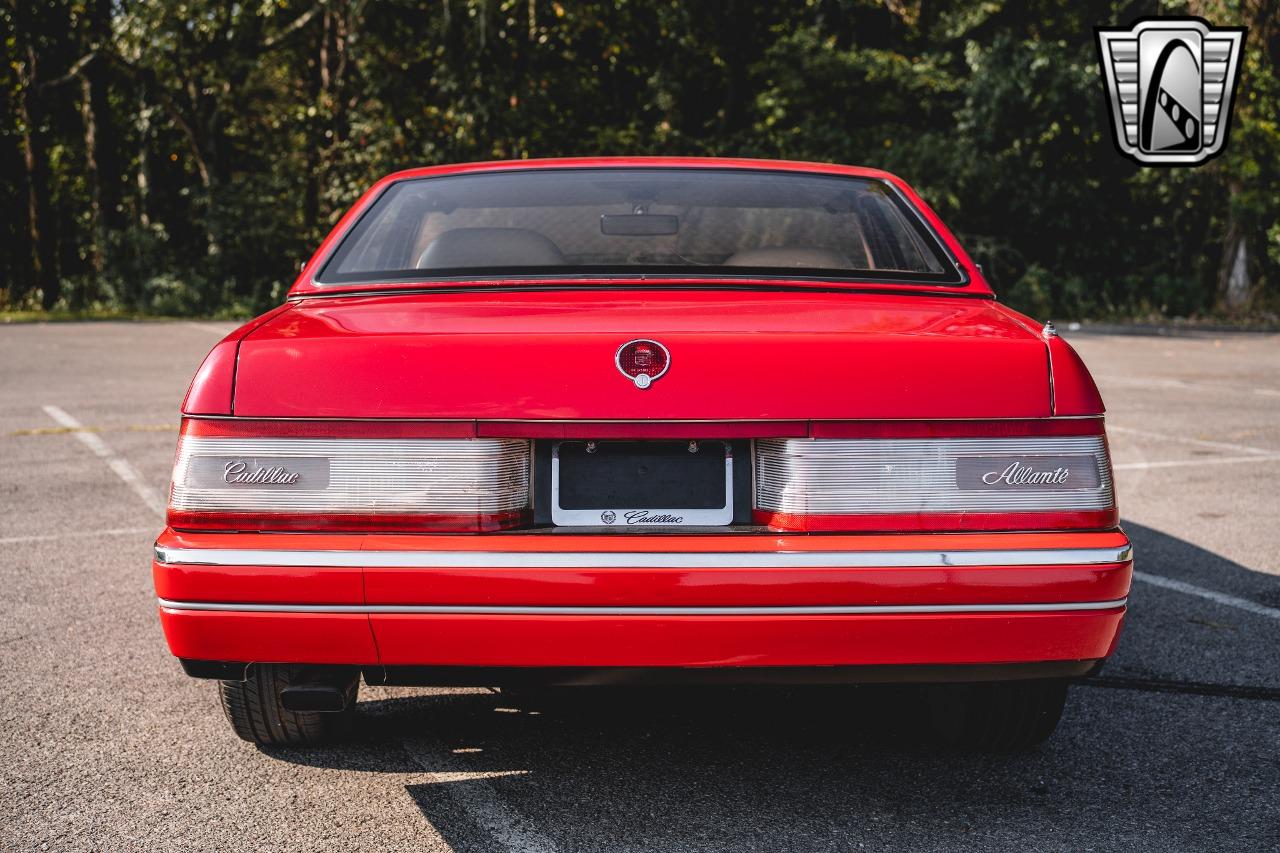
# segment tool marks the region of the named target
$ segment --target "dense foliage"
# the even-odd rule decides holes
[[[720,2],[521,0],[256,0],[6,0],[0,15],[5,56],[0,72],[0,202],[7,214],[0,222],[0,308],[116,309],[174,313],[243,313],[279,301],[302,260],[365,186],[382,174],[407,166],[482,159],[630,153],[768,156],[874,165],[908,177],[964,239],[1007,300],[1042,317],[1235,314],[1275,310],[1280,273],[1280,0],[1211,0],[1177,3],[1077,0]],[[1230,145],[1225,155],[1197,169],[1138,168],[1112,147],[1092,28],[1155,14],[1195,13],[1214,23],[1250,26]]]

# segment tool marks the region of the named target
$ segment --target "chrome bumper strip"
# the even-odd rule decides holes
[[[1127,544],[1119,547],[1076,549],[917,551],[621,552],[427,551],[324,551],[260,549],[191,549],[156,545],[155,558],[158,562],[176,565],[384,568],[829,568],[942,568],[955,567],[1085,565],[1122,563],[1132,559],[1132,548]]]
[[[379,614],[438,614],[589,616],[798,616],[821,615],[889,615],[963,613],[1027,613],[1110,610],[1127,606],[1127,598],[1096,602],[908,605],[681,607],[431,605],[306,605],[239,603],[181,602],[160,598],[158,603],[163,609],[183,611],[216,611],[270,613]]]

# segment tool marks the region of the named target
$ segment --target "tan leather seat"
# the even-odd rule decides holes
[[[486,267],[559,266],[566,264],[566,259],[556,244],[546,237],[532,230],[515,228],[478,227],[454,229],[440,234],[422,251],[417,264],[417,268],[434,269]]]
[[[810,247],[760,247],[740,251],[732,255],[724,262],[725,266],[761,267],[770,268],[809,268],[850,269],[853,265],[849,258],[842,253],[829,249]]]

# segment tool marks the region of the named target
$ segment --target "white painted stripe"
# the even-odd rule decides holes
[[[1280,461],[1280,454],[1265,456],[1221,457],[1217,458],[1155,462],[1145,462],[1114,464],[1112,467],[1114,471],[1186,467],[1209,465],[1244,463],[1256,463],[1272,461]]]
[[[64,427],[74,430],[71,434],[106,463],[117,476],[137,494],[154,514],[161,518],[165,517],[166,511],[165,502],[144,480],[139,472],[126,460],[114,452],[97,434],[86,431],[83,424],[59,407],[46,404],[43,409],[47,415]]]
[[[1105,548],[948,551],[861,551],[835,552],[814,551],[716,552],[438,551],[391,551],[259,549],[187,549],[159,545],[154,549],[157,562],[185,565],[282,566],[292,567],[445,568],[802,568],[938,568],[972,566],[1096,565],[1123,562],[1133,558],[1130,545]]]
[[[527,771],[469,772],[462,761],[454,756],[440,742],[418,735],[404,740],[401,745],[409,758],[428,775],[430,784],[439,784],[444,792],[459,805],[478,826],[490,835],[498,848],[515,853],[557,853],[557,847],[526,818],[503,800],[489,780],[496,777],[522,775]]]
[[[1133,375],[1125,376],[1094,374],[1095,380],[1103,387],[1154,389],[1155,388],[1167,388],[1197,392],[1202,391],[1236,393],[1251,393],[1266,396],[1280,396],[1280,389],[1220,381],[1191,381],[1173,378]]]
[[[697,606],[675,607],[625,606],[512,606],[490,605],[316,605],[198,602],[176,601],[158,598],[159,606],[169,610],[271,613],[397,614],[536,615],[575,616],[779,616],[842,615],[881,615],[959,613],[1006,613],[1108,610],[1126,606],[1127,599],[1087,602],[1068,602],[997,604],[875,605],[827,606]]]
[[[0,538],[0,545],[82,538],[89,538],[146,533],[155,534],[156,527],[136,527],[134,528],[116,528],[99,530],[70,532],[54,534],[22,536]]]
[[[234,325],[222,326],[213,325],[192,321],[185,321],[185,325],[223,337],[230,333],[235,327]]]
[[[1133,428],[1109,425],[1107,429],[1109,433],[1116,433],[1127,434],[1186,444],[1191,445],[1258,455],[1273,455],[1276,451],[1245,445],[1192,438]]]
[[[1178,580],[1142,572],[1134,571],[1134,579],[1159,587],[1195,596],[1220,604],[1272,619],[1280,620],[1280,609],[1270,607],[1245,599],[1201,587]]]

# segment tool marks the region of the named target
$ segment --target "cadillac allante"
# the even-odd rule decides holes
[[[914,682],[923,726],[947,743],[987,749],[1023,748],[1047,739],[1059,721],[1071,682],[1092,673],[1113,650],[1125,615],[1132,568],[1130,544],[1119,526],[1100,398],[1080,358],[1051,328],[1002,305],[953,234],[905,182],[879,170],[794,162],[637,158],[488,163],[401,171],[372,186],[304,266],[285,303],[227,335],[203,361],[185,400],[166,527],[156,544],[153,568],[164,635],[189,676],[216,680],[224,713],[238,736],[263,745],[317,743],[350,727],[359,684],[519,685]]]

